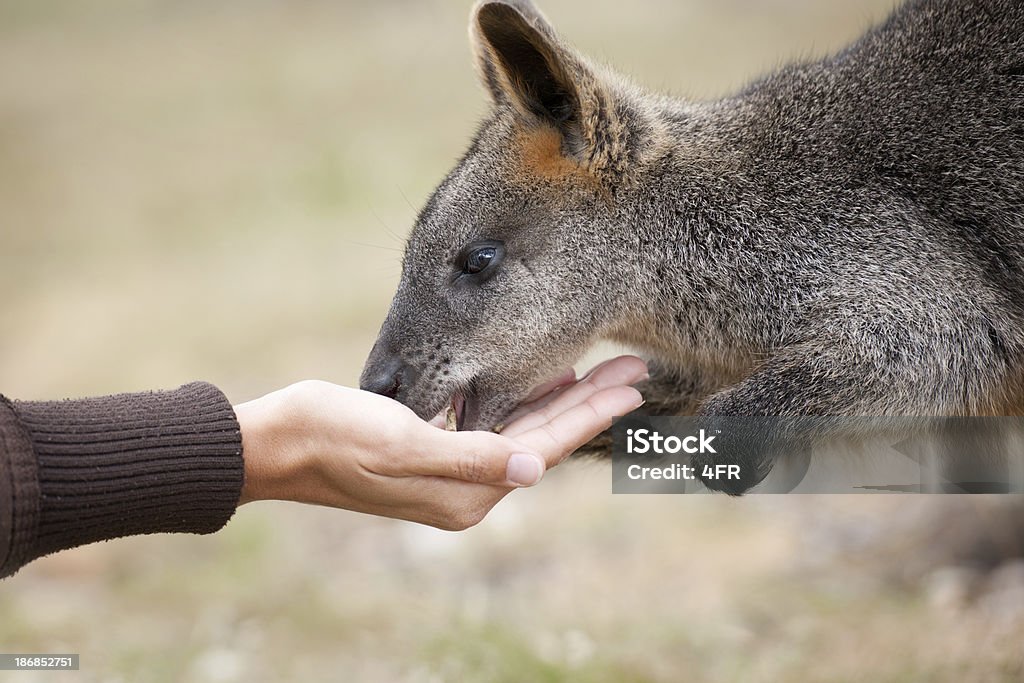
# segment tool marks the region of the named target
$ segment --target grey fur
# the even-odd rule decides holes
[[[458,391],[471,396],[462,428],[489,428],[500,422],[533,385],[557,367],[574,362],[597,339],[606,338],[638,347],[652,359],[653,376],[644,393],[659,412],[754,416],[1019,414],[1024,375],[1024,5],[1021,0],[911,0],[853,45],[833,57],[786,67],[721,101],[685,102],[643,92],[569,48],[528,0],[477,3],[470,22],[481,77],[495,104],[469,149],[424,208],[409,239],[400,285],[363,376],[363,386],[394,395],[425,418],[437,414]],[[458,276],[462,247],[481,238],[505,242],[505,258],[485,283]],[[557,159],[543,152],[550,137],[557,139]]]

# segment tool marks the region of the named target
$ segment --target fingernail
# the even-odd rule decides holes
[[[536,456],[529,453],[515,453],[510,456],[507,465],[507,479],[518,486],[532,486],[540,481],[544,472],[544,463]]]
[[[639,377],[636,381],[637,383],[645,381],[649,379],[650,379],[650,375],[646,372],[643,376]]]

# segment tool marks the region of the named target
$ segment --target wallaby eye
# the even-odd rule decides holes
[[[493,270],[500,260],[503,254],[503,244],[498,241],[486,241],[469,244],[464,248],[456,262],[456,266],[462,275],[478,276],[486,271]],[[486,275],[490,275],[489,271]]]
[[[496,257],[497,251],[495,247],[488,246],[476,249],[467,256],[464,268],[464,272],[468,274],[475,274],[481,272],[491,264]]]

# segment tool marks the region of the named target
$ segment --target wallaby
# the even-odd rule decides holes
[[[695,103],[647,93],[567,46],[529,0],[479,1],[472,11],[470,29],[479,75],[494,104],[470,146],[421,211],[407,245],[399,288],[363,373],[361,387],[395,397],[426,419],[454,403],[460,429],[493,429],[549,372],[576,361],[595,340],[604,338],[636,347],[650,357],[651,378],[641,386],[649,413],[709,416],[912,416],[1021,414],[1024,385],[1024,0],[911,0],[848,48],[829,58],[786,66],[722,100]],[[756,484],[771,466],[760,462],[732,493]]]

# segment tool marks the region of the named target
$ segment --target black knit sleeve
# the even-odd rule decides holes
[[[29,561],[52,552],[96,541],[130,535],[164,532],[211,533],[226,524],[237,506],[243,481],[241,434],[233,409],[223,393],[208,383],[192,383],[171,391],[129,394],[54,402],[0,401],[0,578],[11,575]]]

